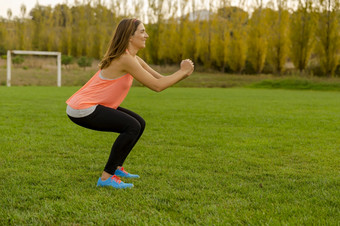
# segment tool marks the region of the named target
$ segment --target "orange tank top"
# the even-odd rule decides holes
[[[71,107],[75,109],[83,109],[91,107],[99,104],[108,107],[116,109],[123,101],[128,93],[133,81],[133,77],[129,74],[123,76],[116,79],[105,79],[101,77],[101,70],[99,70],[88,82],[67,100],[66,103]]]

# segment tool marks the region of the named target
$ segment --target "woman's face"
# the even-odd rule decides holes
[[[143,24],[141,22],[137,28],[137,29],[134,34],[134,35],[131,36],[130,40],[130,44],[134,46],[135,48],[140,49],[145,48],[145,43],[147,38],[149,37],[145,30],[145,28]]]

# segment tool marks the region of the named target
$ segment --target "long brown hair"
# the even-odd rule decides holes
[[[135,32],[141,21],[140,21],[136,19],[125,19],[121,20],[116,28],[112,38],[109,44],[109,46],[103,58],[99,64],[100,69],[104,69],[108,67],[114,59],[118,58],[123,54],[124,54],[127,48],[129,43],[129,39]]]

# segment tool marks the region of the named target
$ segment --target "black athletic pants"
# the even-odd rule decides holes
[[[145,127],[145,122],[143,118],[137,114],[121,107],[119,107],[116,109],[110,108],[100,105],[98,105],[93,113],[87,116],[80,118],[76,118],[68,116],[73,122],[83,127],[95,130],[102,131],[116,132],[121,134],[117,138],[112,147],[110,155],[107,163],[104,169],[104,171],[110,174],[114,174],[115,171],[118,166],[122,166],[126,158],[139,139],[143,132]]]

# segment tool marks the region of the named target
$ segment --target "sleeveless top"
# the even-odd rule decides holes
[[[106,79],[101,76],[101,70],[99,70],[88,82],[67,100],[66,102],[71,108],[76,109],[84,109],[92,107],[98,105],[102,105],[111,108],[117,109],[123,101],[127,95],[132,84],[133,78],[130,74],[126,74],[118,78],[114,79]]]

